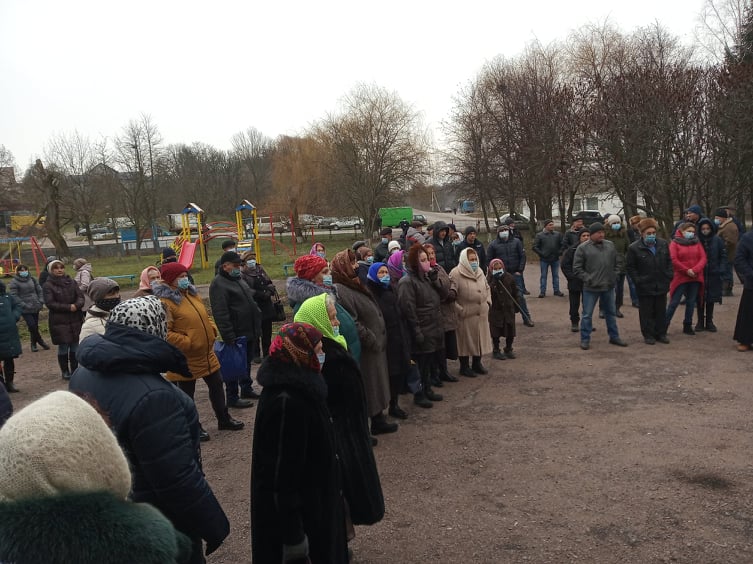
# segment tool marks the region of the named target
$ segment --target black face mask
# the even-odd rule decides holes
[[[95,301],[95,305],[100,309],[104,311],[110,311],[118,305],[121,301],[120,296],[115,298],[111,298],[103,299]]]

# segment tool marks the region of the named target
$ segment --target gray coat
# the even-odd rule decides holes
[[[615,287],[618,269],[617,253],[614,244],[605,238],[602,243],[596,244],[590,240],[580,244],[576,249],[573,261],[573,274],[583,281],[583,289],[592,292],[601,292],[609,290]]]
[[[384,319],[379,305],[373,296],[340,284],[334,284],[337,291],[339,302],[348,312],[356,323],[361,344],[361,352],[360,365],[366,397],[368,412],[370,417],[378,414],[387,407],[390,398],[389,389],[389,377],[386,348],[387,344],[387,337]]]
[[[22,304],[23,313],[38,313],[42,308],[44,304],[43,292],[42,288],[35,278],[31,276],[25,278],[15,275],[9,284],[9,293],[19,299]]]
[[[444,348],[444,332],[440,310],[440,296],[426,275],[422,273],[417,273],[409,270],[408,276],[403,276],[398,283],[398,299],[400,307],[408,324],[411,335],[411,352],[415,354],[433,353]]]

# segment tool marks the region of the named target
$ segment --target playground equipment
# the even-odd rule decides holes
[[[247,200],[245,198],[236,208],[236,227],[238,239],[237,252],[242,252],[249,250],[253,247],[256,255],[257,262],[261,264],[260,242],[258,235],[257,208]]]
[[[15,267],[19,264],[23,262],[21,257],[22,245],[25,242],[29,242],[31,247],[32,255],[37,276],[38,277],[40,273],[40,264],[43,269],[46,262],[46,256],[40,246],[36,238],[30,237],[0,238],[0,245],[8,244],[8,251],[4,253],[0,262],[0,276],[12,276],[15,272]]]
[[[178,256],[178,262],[187,268],[191,267],[194,261],[197,245],[200,252],[202,270],[209,267],[205,238],[207,230],[204,220],[204,210],[194,203],[190,202],[181,212],[181,233],[173,242],[172,247]],[[196,241],[192,240],[191,224],[198,225]],[[196,219],[192,222],[192,216]]]

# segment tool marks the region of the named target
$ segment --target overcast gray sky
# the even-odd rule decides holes
[[[453,95],[489,60],[499,54],[515,57],[534,37],[545,43],[564,38],[576,27],[608,18],[625,32],[658,21],[691,44],[702,0],[579,0],[502,1],[388,0],[369,2],[331,0],[289,1],[214,1],[0,0],[0,143],[12,151],[21,169],[42,152],[47,140],[56,133],[78,131],[91,137],[116,135],[128,121],[143,112],[151,115],[168,143],[202,141],[227,150],[232,134],[253,125],[269,136],[301,133],[307,126],[337,108],[338,100],[358,82],[374,83],[397,92],[423,114],[426,125],[436,132],[449,111]]]

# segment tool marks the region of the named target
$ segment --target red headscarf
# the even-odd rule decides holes
[[[319,372],[321,367],[314,349],[322,339],[322,333],[311,325],[303,323],[290,323],[281,327],[277,335],[271,343],[269,351],[271,357],[282,362],[293,364]]]
[[[297,259],[294,264],[294,270],[299,278],[311,280],[327,266],[327,261],[319,256],[313,255],[304,255]]]

